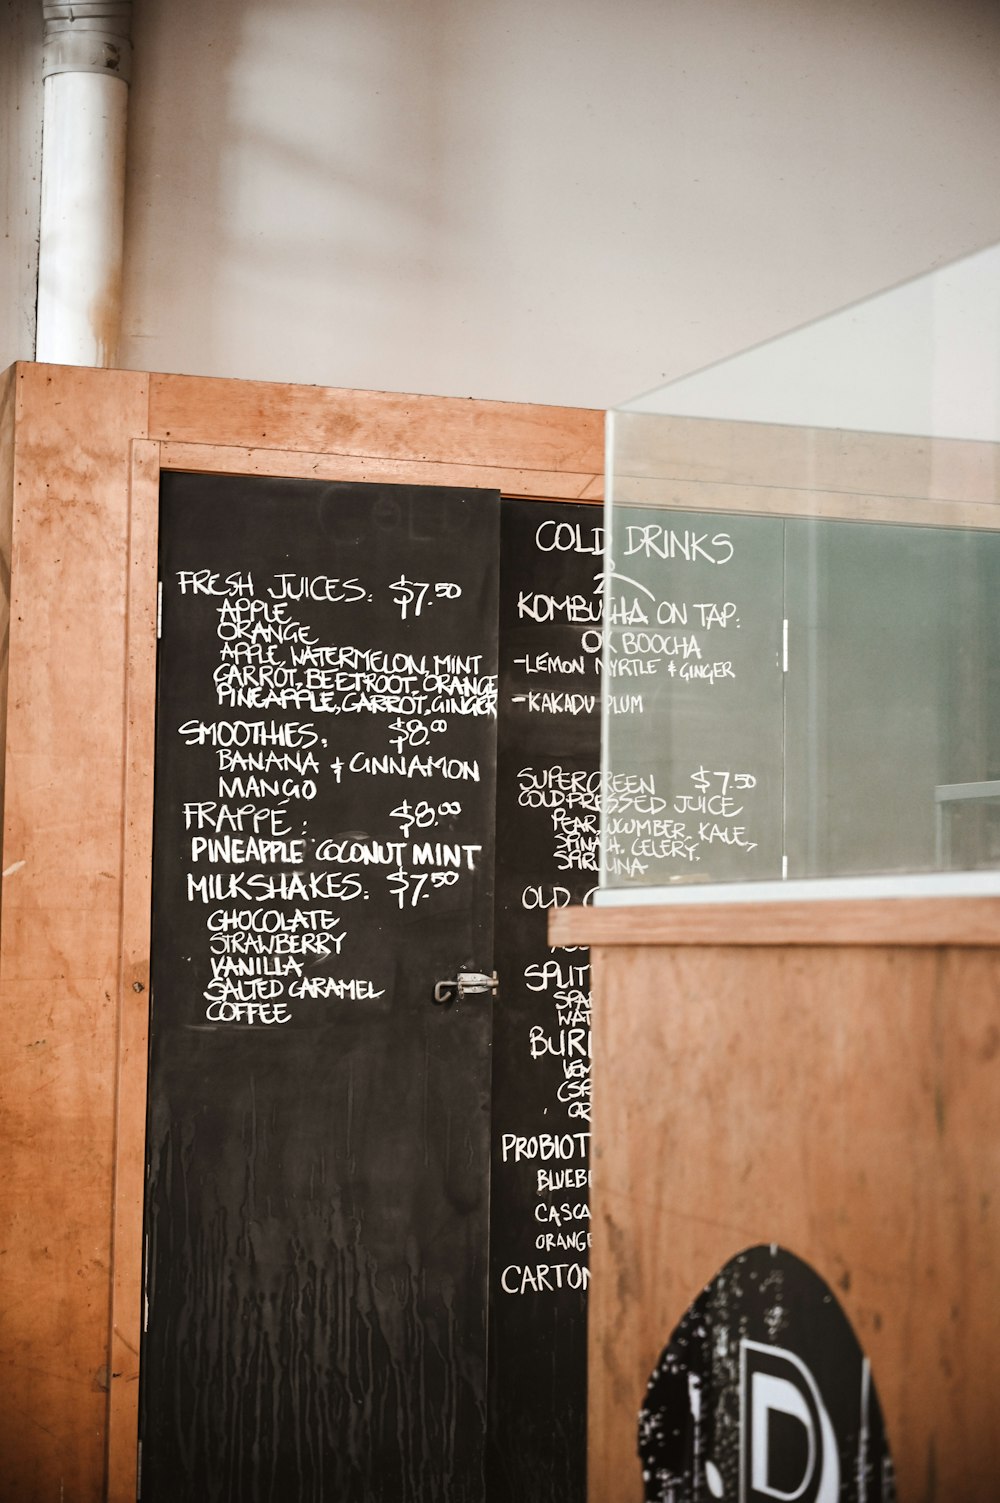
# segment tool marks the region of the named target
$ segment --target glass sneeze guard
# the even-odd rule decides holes
[[[604,614],[601,860],[601,901],[621,901],[651,891],[724,885],[892,877],[895,891],[920,874],[1000,872],[1000,296],[1000,252],[991,250],[609,413]]]

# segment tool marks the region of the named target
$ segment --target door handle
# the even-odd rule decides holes
[[[435,982],[433,998],[435,1005],[445,1005],[457,1000],[461,1001],[467,996],[488,994],[495,995],[498,988],[498,979],[496,971],[489,975],[476,972],[459,972],[455,979]]]

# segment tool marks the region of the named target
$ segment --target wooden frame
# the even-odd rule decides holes
[[[11,1496],[125,1503],[134,1497],[148,952],[157,487],[160,468],[491,487],[511,496],[590,502],[602,499],[603,415],[595,411],[23,364],[0,376],[0,602],[10,651],[0,645],[0,725],[4,715],[3,922],[0,941],[0,1092],[6,1158],[0,1184],[8,1400],[0,1414],[0,1451]],[[922,521],[921,495],[935,500],[934,518],[990,524],[999,495],[995,445],[946,445],[858,436],[854,450],[831,435],[787,434],[780,463],[774,459],[775,434],[763,426],[676,421],[656,466],[655,495],[665,501],[675,480],[689,506],[786,507],[793,491],[807,507],[821,485],[849,515],[873,515],[869,498],[890,497],[892,515]]]
[[[9,1157],[6,1214],[7,1344],[20,1395],[0,1424],[7,1487],[22,1500],[58,1497],[128,1503],[135,1497],[150,919],[158,488],[161,469],[474,486],[522,497],[598,502],[604,476],[602,415],[592,411],[21,364],[7,372],[0,395],[0,561],[11,560],[10,653],[9,716],[4,763],[7,782],[3,855],[5,910],[0,946],[0,1039],[4,1050]]]

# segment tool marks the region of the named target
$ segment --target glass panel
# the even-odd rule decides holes
[[[614,889],[689,883],[1000,869],[1000,249],[994,247],[636,399],[609,414],[604,666],[602,887]]]
[[[1000,807],[990,802],[1000,793],[1000,771],[1000,691],[995,664],[1000,594],[1000,534],[860,523],[791,521],[786,524],[786,611],[789,624],[785,714],[786,832],[789,876],[907,872],[997,865]]]
[[[655,389],[621,405],[619,414],[653,414],[993,442],[1000,442],[1000,246],[994,245]]]
[[[697,515],[653,508],[619,509],[606,578],[604,676],[604,880],[617,886],[780,877],[782,850],[782,521],[735,515]]]

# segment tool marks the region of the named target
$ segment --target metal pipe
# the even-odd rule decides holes
[[[42,177],[36,345],[36,360],[67,364],[109,366],[116,360],[120,323],[124,209],[125,150],[130,53],[131,0],[73,0],[73,4],[44,1]]]

